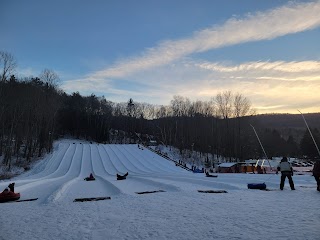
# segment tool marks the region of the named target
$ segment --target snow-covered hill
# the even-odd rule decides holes
[[[284,191],[278,191],[280,175],[270,174],[218,174],[218,178],[210,178],[184,170],[173,163],[138,145],[112,145],[92,144],[84,142],[62,141],[56,145],[54,152],[41,161],[28,172],[10,181],[0,181],[0,188],[4,189],[10,182],[16,182],[16,192],[21,192],[21,199],[38,198],[38,201],[0,204],[1,213],[0,220],[1,225],[0,239],[200,239],[319,239],[320,233],[319,203],[320,193],[316,191],[316,185],[313,177],[308,175],[293,176],[297,191],[290,191],[287,182]],[[265,182],[268,188],[276,191],[247,190],[247,183],[259,183]],[[111,197],[110,200],[86,202],[72,202],[76,198],[89,198],[92,197]],[[198,192],[198,190],[225,190],[229,193],[210,194]],[[129,173],[126,180],[120,181],[116,180],[116,173],[122,174]],[[83,181],[91,172],[96,177],[96,181]],[[137,192],[154,191],[164,191],[150,194],[136,194]]]

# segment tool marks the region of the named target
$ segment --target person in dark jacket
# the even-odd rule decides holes
[[[277,168],[277,174],[279,170],[281,172],[281,176],[280,189],[283,190],[284,185],[286,177],[287,179],[288,177],[290,188],[291,186],[291,190],[295,190],[294,184],[292,179],[293,173],[293,169],[291,165],[288,161],[286,157],[283,157],[280,163]]]
[[[5,188],[3,192],[7,193],[11,192],[10,191],[14,193],[14,187],[15,183],[11,183],[8,185],[9,186]]]
[[[14,193],[14,189],[15,183],[13,182],[12,184],[11,182],[8,186],[8,187],[10,190],[10,191]]]
[[[313,175],[317,183],[317,191],[320,191],[320,160],[317,160],[314,164],[313,171]]]
[[[95,179],[95,178],[91,172],[89,176],[89,177],[84,178],[84,180],[89,181],[94,181]]]
[[[117,174],[117,180],[125,180],[128,175],[128,171],[126,174],[122,175]]]

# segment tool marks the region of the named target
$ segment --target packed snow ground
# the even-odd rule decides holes
[[[105,145],[63,140],[57,143],[53,152],[37,164],[28,172],[13,179],[0,182],[0,189],[4,189],[11,181],[16,183],[16,192],[21,192],[21,199],[38,198],[38,201],[1,203],[0,228],[0,240],[31,239],[91,239],[95,240],[116,239],[234,239],[320,239],[320,193],[316,191],[315,179],[309,175],[295,175],[293,178],[297,191],[291,191],[286,181],[284,192],[279,190],[280,175],[270,174],[217,174],[218,178],[207,178],[202,174],[189,172],[148,150],[137,145]],[[247,183],[261,183],[265,182],[268,188],[275,191],[247,190]],[[73,202],[74,198],[91,197],[106,197],[111,197],[111,200],[84,202]],[[198,190],[225,190],[229,193],[199,193]],[[129,172],[127,179],[122,181],[116,181],[116,173],[123,174]],[[139,195],[135,192],[164,190],[165,192]],[[92,172],[97,181],[83,181]]]

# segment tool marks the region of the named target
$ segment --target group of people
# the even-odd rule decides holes
[[[116,173],[117,179],[118,180],[125,180],[128,175],[128,172],[123,175],[117,174]],[[95,180],[95,178],[91,172],[90,175],[90,176],[83,179],[87,181],[91,181]]]
[[[292,178],[293,174],[293,169],[291,164],[289,163],[287,158],[285,157],[283,157],[280,163],[277,168],[277,173],[276,171],[277,175],[279,171],[281,172],[280,189],[281,190],[283,190],[286,178],[288,178],[289,183],[291,190],[295,190],[295,188],[294,183]],[[313,175],[316,181],[317,185],[317,191],[320,191],[320,160],[317,160],[314,164],[313,171]]]
[[[293,170],[292,166],[288,161],[287,157],[283,157],[281,161],[277,167],[277,173],[276,171],[277,175],[279,171],[281,172],[280,189],[283,190],[286,178],[288,178],[289,183],[291,190],[295,190],[295,188],[294,183],[292,178],[293,174]],[[320,160],[317,160],[314,164],[313,171],[313,175],[316,181],[317,185],[317,191],[320,191]],[[4,189],[3,193],[10,192],[14,192],[14,190],[15,182],[11,183]],[[125,180],[128,175],[128,171],[126,174],[122,175],[117,174],[117,180]],[[90,179],[94,179],[92,172],[88,178]],[[206,176],[210,175],[207,171]]]

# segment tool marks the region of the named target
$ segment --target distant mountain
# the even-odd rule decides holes
[[[299,143],[303,135],[307,128],[305,123],[301,114],[261,114],[255,116],[249,117],[255,122],[259,123],[259,128],[266,129],[266,128],[270,129],[274,129],[280,132],[283,138],[287,139],[291,135]],[[307,113],[303,114],[308,124],[310,129],[316,128],[320,131],[320,113]]]
[[[261,125],[265,126],[267,128],[272,128],[279,129],[284,128],[305,129],[306,127],[303,118],[301,114],[263,114],[254,116],[253,117],[261,123]],[[320,113],[307,113],[309,114],[304,114],[304,116],[310,128],[316,128],[320,129]]]

